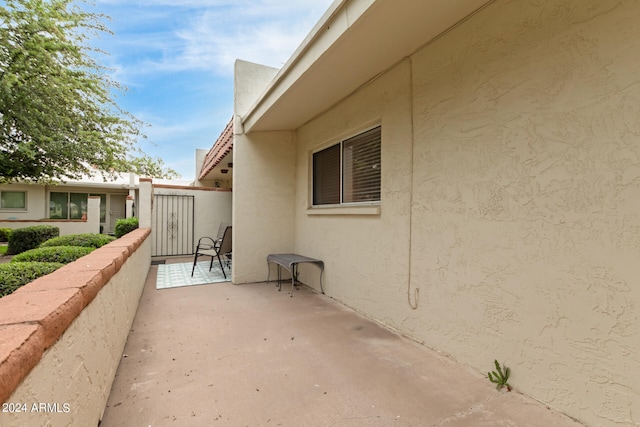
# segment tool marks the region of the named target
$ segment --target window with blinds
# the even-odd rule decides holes
[[[372,202],[380,201],[381,175],[381,127],[378,126],[313,154],[313,205],[333,205]]]
[[[0,191],[0,209],[26,209],[26,191]]]
[[[50,193],[49,214],[49,218],[54,219],[80,219],[87,213],[88,199],[88,193],[82,193],[52,192]]]

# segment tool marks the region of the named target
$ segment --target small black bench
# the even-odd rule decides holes
[[[283,267],[291,273],[292,279],[292,287],[290,292],[290,296],[293,297],[293,291],[297,281],[298,271],[298,264],[303,263],[309,263],[317,265],[320,269],[320,284],[321,292],[324,294],[322,282],[322,276],[324,268],[324,261],[319,260],[296,254],[288,253],[286,254],[269,254],[267,257],[268,272],[267,283],[269,282],[270,274],[270,264],[275,263],[278,267],[278,278],[279,292],[281,289],[282,284],[281,279],[281,268]]]

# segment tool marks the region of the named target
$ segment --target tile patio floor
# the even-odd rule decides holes
[[[457,427],[461,426],[578,427],[578,423],[517,392],[500,392],[481,374],[385,329],[329,298],[302,287],[290,298],[285,290],[278,292],[272,283],[233,285],[229,282],[160,290],[155,289],[156,266],[152,266],[111,392],[101,427],[141,426],[420,426]]]

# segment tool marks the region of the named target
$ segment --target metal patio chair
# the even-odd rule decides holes
[[[231,224],[222,222],[224,223],[220,223],[218,231],[217,236],[214,240],[215,246],[219,247],[222,240],[227,227],[231,226]]]
[[[225,257],[225,263],[229,264],[227,260],[231,258],[232,244],[232,226],[226,226],[220,240],[206,236],[199,239],[194,257],[194,261],[192,269],[192,276],[193,276],[198,257],[203,256],[211,256],[210,271],[212,269],[214,258],[217,258],[225,279],[227,278],[225,272],[222,258]]]

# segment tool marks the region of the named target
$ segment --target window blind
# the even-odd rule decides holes
[[[380,201],[381,173],[381,127],[375,128],[346,140],[343,143],[343,194],[342,203],[348,203],[374,201]]]
[[[336,204],[340,204],[340,144],[337,144],[313,154],[313,205]]]

